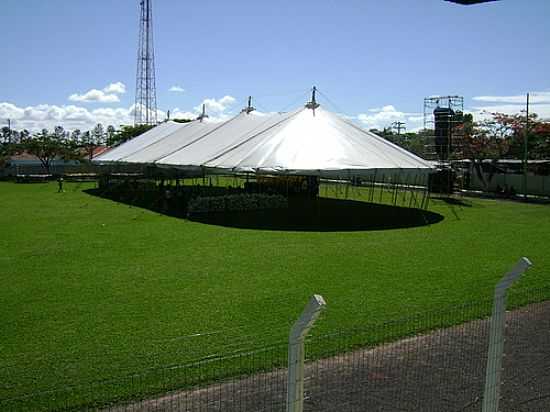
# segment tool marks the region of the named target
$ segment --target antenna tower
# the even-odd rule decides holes
[[[153,43],[152,10],[152,0],[140,0],[139,44],[137,59],[136,90],[135,102],[134,125],[146,124],[154,125],[158,124],[157,117],[156,90],[155,79],[154,48]]]

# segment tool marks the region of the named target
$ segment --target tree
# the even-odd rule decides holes
[[[91,133],[92,139],[94,143],[99,144],[103,143],[105,136],[105,132],[104,128],[102,124],[98,124],[92,129]]]
[[[502,124],[494,117],[486,119],[480,122],[474,122],[472,114],[466,114],[462,125],[464,134],[463,149],[464,156],[472,162],[472,169],[486,188],[489,183],[484,179],[483,170],[483,160],[491,159],[495,162],[499,159],[504,157],[508,151],[509,145],[508,135],[509,131],[508,127]]]
[[[105,143],[105,132],[102,124],[97,124],[92,130],[84,133],[82,140],[82,146],[85,150],[87,155],[87,160],[91,161],[93,157],[96,148],[100,146]]]
[[[52,133],[45,129],[40,132],[28,137],[25,137],[18,146],[17,151],[20,152],[24,151],[37,157],[40,161],[45,170],[49,173],[51,164],[54,159],[59,158],[66,160],[75,158],[75,146],[67,138],[67,133],[60,127],[56,127]]]
[[[532,158],[541,159],[550,159],[550,122],[538,122],[529,128],[529,141],[532,146],[531,155]]]
[[[113,145],[113,137],[116,133],[116,130],[114,126],[110,125],[109,125],[106,130],[106,145],[109,146],[109,147]]]
[[[548,159],[550,156],[550,123],[540,120],[537,114],[533,113],[529,115],[528,130],[526,116],[521,114],[510,115],[499,113],[493,113],[494,120],[506,134],[509,144],[509,149],[506,157],[519,159],[523,159],[525,154],[525,137],[528,136],[527,145],[528,157],[531,159]]]
[[[535,113],[529,115],[529,129],[526,130],[527,123],[525,115],[519,114],[510,115],[501,113],[492,113],[490,118],[469,125],[465,121],[465,149],[467,156],[473,159],[497,159],[502,158],[523,159],[525,154],[525,136],[528,135],[528,158],[533,159],[550,159],[550,122],[541,121]]]
[[[80,129],[76,129],[72,131],[71,134],[70,138],[73,143],[78,144],[81,142],[82,134],[81,130]]]
[[[426,130],[420,130],[416,132],[408,132],[399,134],[395,133],[390,130],[384,129],[385,137],[386,139],[423,158],[428,157],[429,154],[427,149],[430,145],[430,143],[433,139],[433,132]]]
[[[2,167],[6,161],[7,157],[11,155],[13,151],[14,146],[12,141],[13,131],[8,127],[2,127],[0,130],[0,167]]]
[[[120,144],[137,136],[149,130],[155,126],[149,125],[142,124],[144,125],[137,125],[133,126],[125,125],[121,126],[121,129],[119,130],[111,136],[111,142],[110,146],[114,146]]]
[[[16,145],[13,143],[2,141],[0,143],[0,168],[4,166],[9,156],[10,156],[16,152]]]

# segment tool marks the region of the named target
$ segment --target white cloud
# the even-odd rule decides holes
[[[203,100],[200,104],[195,106],[192,111],[175,108],[170,111],[170,117],[173,119],[196,119],[202,112],[202,106],[205,105],[205,110],[208,117],[207,121],[212,122],[218,122],[227,120],[233,115],[232,111],[232,107],[236,100],[234,97],[227,95],[218,99],[214,98],[208,98]]]
[[[519,95],[497,96],[476,96],[471,99],[477,102],[488,103],[474,106],[468,110],[473,113],[476,120],[483,120],[489,118],[491,113],[517,114],[523,112],[526,108],[526,94]],[[541,118],[546,120],[550,119],[550,91],[535,91],[530,94],[530,112],[535,113]]]
[[[171,92],[180,93],[184,93],[185,91],[185,89],[180,86],[176,85],[173,85],[173,86],[169,88],[170,93]]]
[[[83,94],[78,94],[76,93],[69,96],[69,101],[80,102],[91,102],[108,103],[119,102],[120,100],[117,94],[109,94],[97,89],[92,89],[87,92]]]
[[[500,105],[474,106],[467,111],[470,112],[474,115],[475,120],[479,121],[490,118],[490,113],[502,113],[511,115],[516,114],[524,114],[525,105],[517,104],[502,104]],[[541,119],[550,120],[550,104],[538,104],[530,106],[530,113],[536,113]]]
[[[391,127],[393,123],[398,121],[405,122],[408,131],[415,131],[423,127],[423,116],[419,113],[410,113],[399,111],[392,105],[386,105],[386,106],[368,109],[366,113],[357,114],[356,118],[359,123],[367,129],[371,129],[375,128],[381,130],[386,127]]]
[[[120,82],[116,82],[110,84],[103,89],[103,92],[107,93],[122,94],[126,93],[126,86],[124,83]]]
[[[126,93],[126,87],[124,83],[120,82],[110,84],[101,90],[96,89],[92,89],[82,94],[75,93],[70,95],[69,98],[70,101],[81,102],[88,102],[111,103],[119,102],[120,100],[118,95]]]
[[[526,104],[526,93],[521,95],[501,96],[476,96],[472,98],[475,101],[495,103],[522,104]],[[550,91],[543,91],[541,92],[536,92],[530,93],[530,104],[550,104]]]
[[[67,130],[79,129],[84,131],[93,128],[96,124],[111,125],[117,127],[124,124],[134,124],[135,105],[128,107],[101,107],[93,109],[75,105],[58,105],[42,104],[34,106],[21,107],[9,102],[0,102],[0,118],[10,118],[14,129],[27,129],[33,132],[44,128],[51,129],[58,125],[62,126]],[[210,116],[208,121],[215,122],[227,120],[231,115],[229,110],[235,99],[230,96],[225,96],[219,99],[205,99],[204,102],[207,106],[207,112]],[[202,103],[191,110],[176,108],[171,110],[170,118],[196,119],[202,109]],[[166,112],[157,109],[157,117],[160,122],[166,118]]]
[[[202,110],[203,103],[208,114],[212,114],[220,116],[230,113],[230,107],[237,101],[234,97],[227,95],[219,99],[211,98],[204,99],[202,103],[195,107],[194,110],[199,114]]]
[[[170,118],[173,119],[195,119],[198,117],[199,113],[193,111],[193,112],[180,109],[181,108],[175,108],[170,111]]]
[[[22,108],[20,108],[15,105],[11,103],[5,102],[1,103],[0,104],[0,118],[6,119],[7,118],[14,119],[21,118],[24,114],[25,110]]]
[[[27,129],[31,131],[37,131],[43,128],[52,129],[56,126],[60,125],[69,130],[79,129],[82,130],[88,130],[94,127],[97,123],[101,123],[105,125],[113,125],[117,127],[122,124],[133,124],[134,116],[134,104],[128,108],[121,107],[117,108],[98,108],[93,110],[83,107],[72,105],[61,105],[63,106],[43,104],[35,106],[19,107],[11,103],[3,102],[0,105],[0,117],[10,118],[15,129]],[[157,115],[159,120],[165,119],[165,112],[158,110]]]

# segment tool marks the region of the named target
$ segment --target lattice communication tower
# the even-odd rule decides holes
[[[157,115],[156,90],[153,36],[152,4],[152,0],[140,0],[139,42],[137,60],[136,87],[134,122],[135,125],[145,124],[154,125],[158,124]]]

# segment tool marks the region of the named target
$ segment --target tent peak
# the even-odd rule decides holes
[[[205,108],[205,104],[203,104],[202,107],[202,111],[200,115],[198,116],[196,120],[199,120],[202,124],[203,119],[208,118],[210,117],[206,114]]]
[[[253,96],[248,96],[248,102],[246,107],[241,110],[241,113],[245,113],[247,114],[252,113],[250,112],[257,110],[251,105],[252,97]]]
[[[315,109],[319,107],[320,105],[316,100],[316,93],[317,89],[316,86],[313,86],[312,91],[312,96],[311,101],[306,104],[305,107],[314,111],[312,112],[315,113]]]

